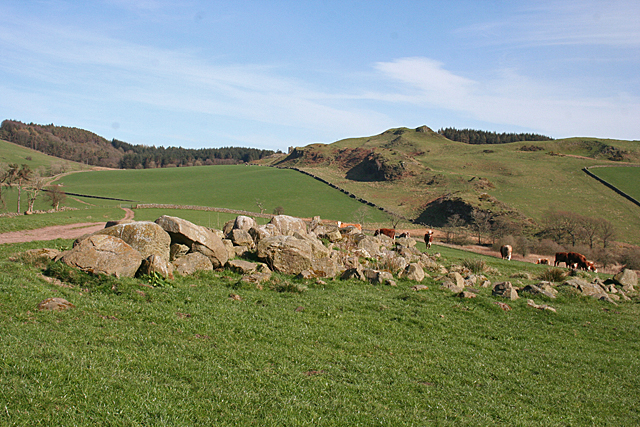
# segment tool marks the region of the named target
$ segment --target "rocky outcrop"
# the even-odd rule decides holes
[[[303,271],[312,268],[314,256],[311,245],[305,240],[297,238],[293,236],[280,236],[271,236],[261,240],[257,246],[257,256],[269,266],[271,270],[278,272],[297,275]]]
[[[497,283],[493,286],[492,295],[496,296],[500,296],[511,300],[515,300],[519,298],[517,291],[509,281]]]

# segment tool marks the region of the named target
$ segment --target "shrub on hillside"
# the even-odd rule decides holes
[[[557,243],[550,239],[543,239],[541,240],[532,242],[532,252],[537,254],[546,255],[554,255],[558,252],[566,252],[565,248]]]
[[[567,271],[559,268],[550,268],[543,271],[538,277],[541,280],[552,282],[560,282],[564,280],[568,275]]]
[[[640,248],[634,247],[635,248],[630,248],[624,251],[621,256],[619,260],[620,263],[626,266],[626,268],[636,270],[640,270]]]

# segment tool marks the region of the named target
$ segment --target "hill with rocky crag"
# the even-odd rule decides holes
[[[297,168],[347,190],[353,194],[420,223],[438,227],[446,226],[451,216],[458,214],[462,224],[472,224],[474,212],[485,212],[492,223],[497,221],[510,222],[534,232],[545,222],[546,212],[561,210],[617,221],[630,221],[640,228],[640,216],[629,218],[627,203],[593,182],[581,168],[596,165],[628,165],[640,162],[640,146],[639,142],[589,138],[549,139],[520,141],[496,144],[472,144],[451,140],[424,125],[415,129],[403,128],[390,129],[376,136],[346,139],[329,144],[315,144],[294,148],[288,156],[276,162],[276,166]]]

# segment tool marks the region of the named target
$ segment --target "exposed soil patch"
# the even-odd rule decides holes
[[[80,223],[46,227],[38,229],[4,233],[0,234],[0,244],[19,243],[34,241],[42,241],[58,239],[75,239],[83,235],[92,233],[104,228],[106,222],[96,222],[92,223]],[[135,213],[130,209],[122,208],[125,212],[125,219],[133,219]]]

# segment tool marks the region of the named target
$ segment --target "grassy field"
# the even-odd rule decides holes
[[[605,168],[595,168],[589,169],[593,174],[613,185],[617,188],[623,191],[637,200],[640,200],[640,167],[609,167]]]
[[[282,207],[285,214],[302,217],[320,216],[324,219],[332,219],[350,222],[360,215],[366,216],[368,222],[384,223],[388,221],[387,215],[376,209],[365,205],[330,187],[312,178],[295,171],[264,167],[232,166],[204,166],[200,167],[134,170],[103,171],[70,175],[61,180],[67,192],[133,200],[143,203],[173,204],[207,206],[246,210],[252,212],[260,212],[257,202],[262,204],[265,213],[272,213],[276,207]]]
[[[509,303],[513,310],[501,311],[488,289],[481,289],[478,298],[463,301],[442,290],[434,279],[427,279],[428,290],[417,292],[408,289],[415,283],[399,280],[397,287],[377,287],[353,281],[330,280],[324,285],[278,276],[262,290],[243,284],[233,272],[214,272],[175,280],[169,285],[149,289],[142,280],[120,280],[68,274],[65,269],[53,268],[47,273],[65,279],[66,287],[49,284],[41,278],[42,265],[7,260],[12,253],[42,246],[70,246],[70,240],[0,246],[0,350],[3,356],[0,372],[0,424],[9,426],[106,425],[307,425],[311,426],[364,425],[510,425],[638,425],[640,421],[638,390],[640,386],[639,301],[614,306],[562,290],[556,300],[534,299],[557,308],[557,314],[528,308],[525,298]],[[490,279],[495,282],[523,268],[536,275],[543,267],[485,258],[500,273]],[[38,312],[36,303],[53,296],[66,298],[77,307],[64,312]],[[450,263],[469,256],[466,252],[435,246]],[[241,295],[242,301],[230,299],[231,294]]]

